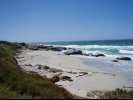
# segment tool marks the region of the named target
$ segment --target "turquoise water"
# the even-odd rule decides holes
[[[96,41],[72,41],[68,42],[70,41],[66,42],[48,42],[45,44],[59,45],[107,45],[112,46],[110,45],[119,46],[132,46],[133,44],[133,40],[98,40]]]
[[[88,56],[90,57],[80,56],[80,57],[82,61],[86,64],[90,66],[104,70],[112,73],[121,74],[125,76],[131,80],[133,81],[133,45],[133,40],[107,40],[101,41],[101,40],[99,41],[82,41],[64,42],[57,42],[41,43],[38,44],[44,44],[57,46],[61,46],[69,48],[73,48],[78,49],[83,51],[81,52],[88,53],[93,53],[93,54],[97,53],[101,53],[105,54],[106,57],[102,57],[96,58],[98,57],[94,57]],[[115,59],[118,57],[123,57],[121,56],[130,57],[132,60],[132,61],[119,61],[118,63],[114,62],[111,61]]]
[[[62,46],[70,48],[74,48],[79,49],[86,53],[91,53],[89,52],[96,53],[100,53],[100,52],[105,54],[108,55],[116,55],[127,56],[133,58],[133,40],[101,40],[97,41],[81,41],[65,42],[54,42],[44,43],[50,45]]]

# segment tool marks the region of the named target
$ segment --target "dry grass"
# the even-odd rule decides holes
[[[0,58],[0,84],[4,84],[7,87],[12,91],[15,91],[21,95],[27,95],[32,98],[45,99],[68,99],[73,98],[73,96],[63,88],[61,88],[54,84],[48,79],[45,77],[43,77],[35,73],[27,73],[22,71],[19,67],[14,59],[14,56],[16,51],[15,46],[7,45],[0,44],[0,51],[2,56]]]

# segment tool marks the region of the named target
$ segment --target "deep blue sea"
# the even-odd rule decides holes
[[[132,80],[133,80],[133,45],[133,40],[100,40],[98,41],[82,41],[58,42],[53,42],[41,43],[39,44],[52,45],[57,46],[61,46],[69,48],[73,48],[78,49],[83,51],[81,52],[88,53],[93,53],[93,54],[97,53],[101,53],[105,54],[106,57],[100,57],[98,58],[89,56],[89,57],[82,56],[78,56],[76,57],[80,57],[84,63],[88,65],[99,69],[106,70],[106,71],[118,74],[121,74],[126,76]],[[132,60],[132,61],[127,61],[111,62],[118,57],[130,57]]]

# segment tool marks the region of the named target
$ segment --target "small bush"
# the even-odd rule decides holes
[[[133,99],[133,91],[129,91],[122,89],[118,89],[120,88],[116,89],[115,90],[115,91],[108,92],[106,93],[102,96],[101,95],[101,99]]]

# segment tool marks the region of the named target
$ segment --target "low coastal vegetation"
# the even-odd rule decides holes
[[[31,98],[36,99],[68,99],[73,98],[73,96],[63,88],[59,87],[51,82],[47,77],[43,77],[35,73],[27,73],[23,71],[22,70],[17,63],[16,59],[14,57],[16,53],[18,48],[19,48],[18,45],[18,43],[11,43],[3,41],[1,42],[0,43],[0,98],[7,98],[12,99],[12,98],[16,99],[17,98],[22,99],[27,98],[27,99]],[[19,44],[20,45],[25,45],[23,44]]]
[[[101,95],[101,99],[133,99],[133,89],[132,91],[128,91],[123,89],[118,89],[120,88],[116,89],[115,90],[115,91],[108,92],[106,93],[102,96]]]

